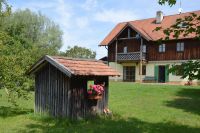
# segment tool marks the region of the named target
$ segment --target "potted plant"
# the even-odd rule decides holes
[[[102,95],[104,91],[104,84],[100,84],[98,85],[90,85],[88,90],[87,91],[88,95],[88,99],[94,99],[99,100],[97,99],[102,99]]]

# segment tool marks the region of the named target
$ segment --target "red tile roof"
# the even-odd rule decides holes
[[[57,56],[45,56],[35,64],[28,73],[34,73],[39,66],[44,62],[46,61],[48,62],[59,69],[63,72],[67,74],[69,76],[73,75],[90,76],[120,76],[120,73],[116,71],[107,65],[103,63],[104,62],[98,60],[84,59],[76,59],[63,57]]]
[[[130,26],[131,27],[137,32],[143,36],[146,40],[152,41],[156,41],[160,39],[161,38],[165,38],[165,35],[162,30],[158,31],[154,31],[156,27],[161,27],[164,29],[168,28],[172,25],[175,24],[176,20],[180,18],[185,18],[183,17],[188,16],[192,13],[196,13],[194,14],[200,15],[200,10],[198,11],[190,12],[179,14],[167,16],[164,16],[163,20],[162,20],[161,24],[155,24],[156,18],[152,18],[140,20],[125,22],[120,23],[116,25],[112,31],[110,32],[100,44],[100,46],[105,46],[107,45],[115,39],[118,35],[126,26]],[[194,38],[195,36],[195,34],[189,34],[188,36],[184,37],[185,36],[181,36],[177,39],[183,39]],[[171,40],[174,39],[172,36],[170,38]]]

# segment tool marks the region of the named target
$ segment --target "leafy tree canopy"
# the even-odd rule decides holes
[[[182,73],[181,77],[182,79],[187,78],[188,78],[189,81],[191,81],[195,79],[196,79],[200,80],[200,62],[198,61],[190,61],[186,62],[183,62],[180,66],[178,65],[173,66],[170,70],[169,68],[169,72],[174,73],[172,72],[176,72],[178,71]]]
[[[63,56],[75,58],[79,58],[94,59],[96,56],[96,52],[93,51],[84,47],[75,46],[73,47],[68,47],[68,48],[65,53],[62,53]]]
[[[176,0],[158,0],[158,3],[161,5],[163,5],[167,3],[169,6],[172,6],[176,4]]]
[[[42,56],[47,54],[51,55],[55,55],[59,53],[58,49],[59,50],[62,45],[62,32],[58,26],[52,21],[40,13],[34,13],[27,9],[25,10],[19,10],[10,14],[9,16],[5,16],[1,17],[1,21],[0,23],[1,27],[0,32],[0,88],[5,89],[9,97],[9,100],[15,104],[15,99],[20,97],[27,98],[27,93],[33,86],[33,81],[31,77],[27,77],[25,73],[35,61]]]

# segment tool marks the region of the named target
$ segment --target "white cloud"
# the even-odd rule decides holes
[[[33,3],[33,2],[28,4],[30,5],[29,8],[33,8],[37,10],[38,9],[43,9],[52,8],[53,7],[55,3],[51,2],[45,3],[47,2],[41,2]]]
[[[90,10],[91,10],[97,7],[98,1],[96,0],[87,0],[84,2],[85,3],[81,5],[82,8],[89,11]]]
[[[89,24],[89,19],[86,17],[79,17],[77,18],[76,19],[76,24],[78,28],[83,29],[88,28]]]
[[[31,10],[36,12],[44,9],[50,9],[54,7],[55,6],[55,2],[47,2],[49,3],[45,2],[41,2],[37,1],[39,2],[29,2],[22,5],[20,5],[20,9],[27,9],[27,8]],[[12,10],[16,11],[18,8],[19,7],[12,7]]]
[[[95,19],[95,20],[103,22],[108,22],[115,23],[127,21],[134,20],[138,18],[136,14],[135,15],[133,11],[123,10],[116,10],[112,9],[106,10],[104,9],[103,11],[99,12],[96,13],[94,17]]]
[[[96,50],[97,56],[96,54],[96,59],[99,59],[105,56],[107,56],[107,49],[104,47],[98,47]]]
[[[68,28],[66,29],[70,28],[72,22],[71,21],[72,16],[73,14],[73,10],[72,10],[70,5],[63,0],[57,0],[57,4],[55,5],[55,9],[58,15],[56,21],[66,28]]]

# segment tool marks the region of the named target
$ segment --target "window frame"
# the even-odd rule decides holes
[[[134,82],[135,82],[135,70],[136,70],[135,66],[123,66],[123,81]]]
[[[146,73],[146,65],[142,65],[142,75],[144,75],[145,77]],[[141,68],[139,66],[139,72],[138,72],[140,76],[140,70]]]
[[[142,51],[143,53],[147,53],[147,47],[144,43],[144,45],[142,45]]]
[[[123,53],[127,54],[128,52],[128,47],[126,45],[123,49]]]
[[[165,53],[166,51],[166,44],[160,44],[158,48],[159,53]]]
[[[142,65],[142,75],[146,75],[146,65]]]
[[[184,52],[185,48],[185,46],[184,42],[178,42],[176,45],[176,51],[179,52]]]

